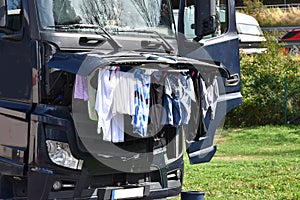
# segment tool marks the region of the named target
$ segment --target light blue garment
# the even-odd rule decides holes
[[[135,73],[135,86],[134,84],[135,90],[135,95],[134,99],[135,109],[135,114],[133,117],[132,121],[133,129],[133,133],[142,136],[142,137],[147,136],[147,130],[149,115],[150,94],[150,85],[151,75],[146,73],[145,74],[143,70],[136,70]]]
[[[166,124],[176,126],[189,123],[191,112],[191,100],[196,101],[194,88],[192,80],[190,76],[184,76],[181,74],[170,74],[166,77],[165,84],[165,89],[164,106],[165,112],[163,112],[162,120],[162,124]]]
[[[162,124],[169,125],[177,126],[181,124],[181,114],[180,99],[182,96],[183,92],[183,88],[180,81],[179,80],[179,76],[176,74],[168,74],[165,80],[165,89],[164,106],[165,112],[163,112],[162,120]]]
[[[183,94],[180,100],[181,115],[182,121],[181,123],[187,125],[189,122],[191,114],[191,101],[197,102],[196,101],[196,97],[192,80],[190,76],[180,76],[180,78],[179,79],[183,88]]]
[[[164,100],[164,107],[166,112],[164,112],[162,113],[166,115],[164,117],[163,115],[164,124],[169,125],[177,126],[181,124],[182,117],[181,116],[181,111],[180,102],[178,98],[177,97],[173,98],[168,95],[165,95]]]

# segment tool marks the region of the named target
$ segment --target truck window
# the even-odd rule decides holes
[[[7,20],[7,26],[6,28],[13,31],[17,31],[21,29],[22,23],[22,13],[21,15],[22,5],[21,0],[7,0],[7,15],[8,13]]]
[[[203,39],[208,39],[214,37],[216,37],[226,32],[228,24],[227,20],[228,20],[227,14],[228,16],[227,9],[228,4],[227,1],[229,0],[216,0],[216,9],[217,17],[216,15],[217,21],[217,27],[216,31],[212,34],[204,37]],[[196,37],[195,33],[194,24],[195,24],[194,19],[195,12],[194,5],[189,3],[185,9],[184,20],[185,24],[184,29],[185,27],[185,35],[187,39],[192,39]]]
[[[239,23],[238,25],[237,23],[237,28],[239,33],[241,34],[245,34],[252,35],[262,36],[263,34],[259,26],[257,25],[243,23]]]
[[[71,32],[95,32],[99,31],[99,27],[105,28],[106,31],[113,33],[117,30],[121,31],[143,29],[153,29],[161,34],[170,35],[175,35],[174,31],[175,27],[172,15],[170,2],[165,0],[158,0],[154,1],[148,0],[141,1],[129,0],[92,0],[88,1],[82,0],[71,0],[67,1],[61,0],[37,0],[39,18],[41,27],[45,30]]]

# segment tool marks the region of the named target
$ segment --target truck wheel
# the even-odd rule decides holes
[[[14,198],[13,197],[13,186],[11,181],[9,177],[4,175],[0,175],[0,199]]]

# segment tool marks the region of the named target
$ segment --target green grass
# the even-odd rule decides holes
[[[185,156],[185,174],[184,178],[183,189],[190,190],[205,191],[205,199],[266,199],[270,200],[275,199],[300,199],[300,126],[265,126],[248,129],[233,129],[223,130],[222,134],[217,136],[216,143],[219,149],[211,162],[198,165],[190,165],[187,158]]]

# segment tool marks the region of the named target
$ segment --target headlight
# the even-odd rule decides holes
[[[47,147],[48,151],[48,154],[52,162],[58,165],[73,169],[78,169],[78,170],[82,169],[83,161],[84,160],[79,160],[73,157],[68,144],[63,142],[56,141],[50,140],[46,140]]]

